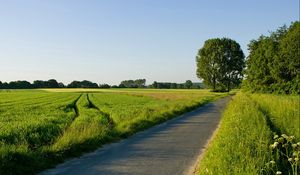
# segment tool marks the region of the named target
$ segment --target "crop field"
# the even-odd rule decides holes
[[[216,135],[206,151],[199,166],[199,174],[272,174],[291,174],[295,175],[300,174],[300,110],[300,100],[299,96],[278,95],[266,94],[251,94],[239,92],[233,99],[228,106],[221,121],[220,126]]]
[[[228,95],[224,93],[212,93],[207,90],[145,90],[119,89],[115,90],[79,89],[46,89],[42,90],[0,90],[0,174],[33,174],[50,167],[68,158],[80,155],[84,152],[91,151],[106,143],[116,141],[129,136],[137,132],[145,129],[200,106],[216,99]]]

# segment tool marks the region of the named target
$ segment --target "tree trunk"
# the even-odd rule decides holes
[[[214,75],[213,77],[213,91],[217,90],[216,89],[216,80]]]
[[[227,90],[229,93],[230,89],[230,79],[227,84]]]
[[[229,93],[230,89],[230,85],[231,77],[229,75],[227,86],[227,90]]]

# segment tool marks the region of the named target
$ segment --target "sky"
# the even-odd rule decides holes
[[[118,84],[123,80],[145,78],[150,85],[153,81],[166,82],[184,82],[189,79],[195,82],[200,82],[196,75],[196,65],[195,58],[198,51],[207,39],[221,37],[226,37],[236,40],[241,46],[245,54],[248,55],[247,46],[250,40],[256,39],[261,35],[267,35],[284,24],[288,25],[293,21],[299,20],[299,0],[152,0],[7,0],[0,0],[0,81],[5,82],[20,80],[47,80],[53,78],[60,82],[67,84],[74,80],[88,80],[99,83]]]

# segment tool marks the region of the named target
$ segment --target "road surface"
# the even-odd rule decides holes
[[[138,133],[120,142],[105,145],[94,152],[86,154],[81,157],[69,160],[53,169],[50,169],[41,173],[43,175],[54,175],[58,174],[67,175],[149,175],[179,175],[191,173],[199,155],[217,127],[220,119],[221,114],[231,97],[225,97],[215,102],[210,103],[195,110],[144,131]]]

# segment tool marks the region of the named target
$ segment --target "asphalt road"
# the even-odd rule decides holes
[[[52,175],[56,174],[71,175],[128,175],[179,175],[191,173],[199,155],[214,131],[217,127],[220,119],[221,114],[231,97],[227,97],[214,102],[210,103],[195,110],[144,131],[136,134],[120,142],[106,145],[91,153],[86,154],[81,157],[69,160],[53,169],[50,169],[40,174],[44,175]]]

